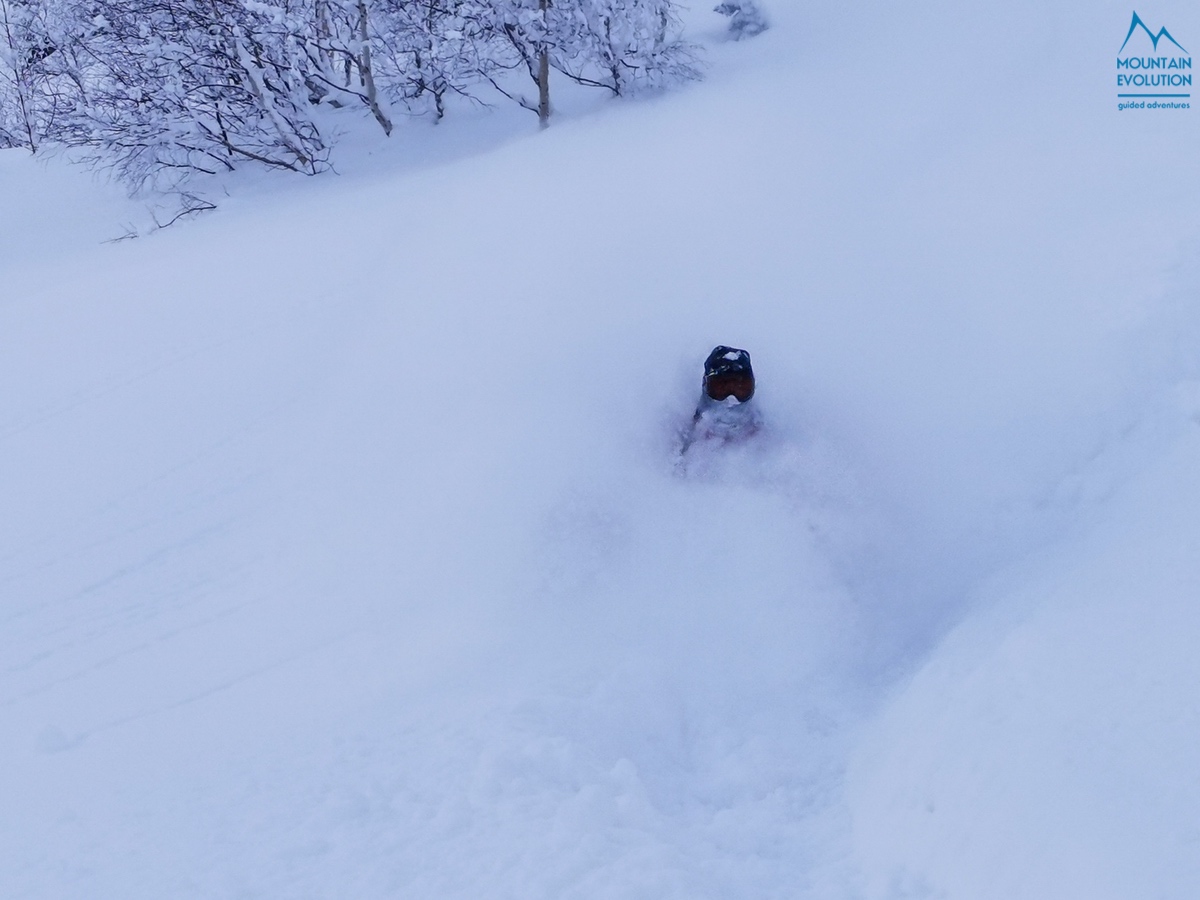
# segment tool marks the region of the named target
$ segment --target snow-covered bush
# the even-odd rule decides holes
[[[248,162],[310,174],[327,169],[331,147],[321,108],[368,111],[387,134],[393,130],[393,107],[411,115],[444,116],[449,97],[485,102],[506,97],[549,118],[549,75],[553,69],[577,82],[624,95],[697,76],[693,49],[682,41],[673,0],[161,0],[0,0],[0,146],[38,147],[45,142],[85,148],[97,163],[110,168],[134,188],[176,186],[197,173],[215,173]],[[526,73],[538,87],[537,102],[526,99],[522,90]]]
[[[194,3],[175,0],[97,0],[98,19],[103,25],[89,38],[89,51],[95,62],[90,72],[87,101],[75,112],[70,141],[94,149],[133,185],[170,183],[193,172],[217,172],[247,161],[313,174],[325,167],[329,151],[310,115],[312,107],[282,7],[231,0],[207,0]]]
[[[767,18],[754,0],[725,0],[713,9],[714,11],[729,17],[729,34],[736,40],[755,36],[766,30],[769,26]]]
[[[67,114],[76,107],[82,95],[83,83],[73,54],[77,34],[87,26],[78,20],[79,7],[57,0],[0,0],[0,147],[22,146],[36,151],[44,140],[54,140]]]
[[[555,67],[580,83],[602,86],[619,95],[634,93],[642,89],[663,87],[679,81],[695,78],[698,73],[693,48],[681,39],[673,0],[568,0],[553,8],[553,32],[556,38]]]
[[[445,115],[447,97],[475,97],[480,87],[514,66],[504,41],[495,32],[496,17],[492,4],[475,0],[378,0],[371,38],[377,48],[377,70],[382,90],[391,101],[416,114],[428,113],[439,119]]]

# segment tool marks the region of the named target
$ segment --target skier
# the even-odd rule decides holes
[[[719,345],[709,355],[704,365],[703,392],[693,418],[691,429],[684,437],[681,453],[685,453],[695,441],[715,440],[722,444],[751,436],[759,429],[760,422],[756,408],[750,402],[755,392],[755,381],[749,353],[745,350]]]

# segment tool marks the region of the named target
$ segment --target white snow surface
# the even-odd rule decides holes
[[[1112,2],[812,6],[775,0],[771,30],[749,42],[721,42],[721,18],[696,9],[694,38],[709,43],[707,82],[637,103],[576,102],[543,133],[518,109],[350,140],[337,177],[234,179],[217,211],[155,232],[146,207],[62,161],[0,152],[0,897],[11,898],[1062,898],[1197,897],[1200,888],[1200,420],[1197,110],[1117,112],[1112,65],[1131,11]],[[699,395],[702,361],[718,343],[751,351],[764,430],[751,442],[715,449],[681,472],[671,453]],[[1150,16],[1187,46],[1200,42],[1196,8],[1164,2]]]

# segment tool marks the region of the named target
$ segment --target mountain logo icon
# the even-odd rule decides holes
[[[1154,50],[1157,51],[1159,41],[1164,38],[1168,40],[1183,52],[1189,52],[1178,43],[1164,26],[1155,34],[1150,29],[1142,20],[1134,10],[1130,27],[1125,40],[1118,53],[1122,52],[1127,44],[1139,27],[1145,32],[1152,42]]]

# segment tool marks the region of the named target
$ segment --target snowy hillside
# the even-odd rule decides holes
[[[1045,898],[1193,897],[1200,889],[1200,704],[1200,518],[1197,111],[1116,111],[1111,60],[1130,24],[1127,6],[942,3],[830,10],[775,0],[770,31],[745,43],[720,41],[721,18],[692,10],[692,38],[707,43],[707,80],[651,99],[565,108],[547,131],[516,107],[349,144],[337,174],[232,180],[216,211],[156,232],[145,205],[57,160],[0,151],[0,896],[39,898]],[[681,476],[672,460],[676,431],[694,409],[702,359],[719,342],[753,353],[765,432]],[[1200,16],[1180,3],[1141,14],[1200,44]]]

